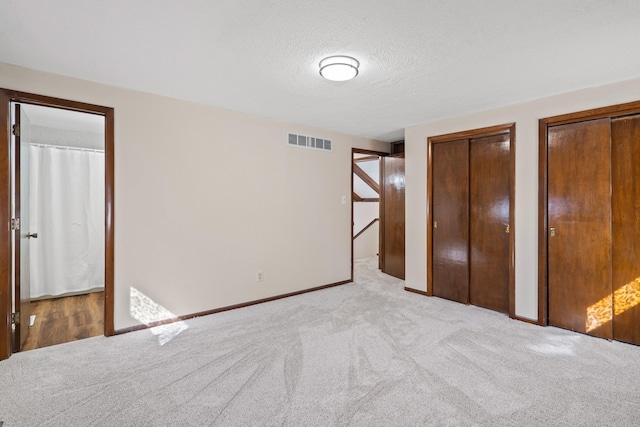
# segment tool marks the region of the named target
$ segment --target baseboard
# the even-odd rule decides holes
[[[189,314],[170,319],[163,320],[146,324],[137,325],[116,330],[113,334],[119,335],[140,330],[151,328],[180,321],[208,315],[264,303],[307,293],[342,285],[353,282],[350,280],[345,280],[343,281],[337,282],[312,288],[280,295],[228,306],[210,310]]]
[[[404,287],[404,290],[410,292],[418,294],[425,296],[429,296],[427,292],[407,287]]]

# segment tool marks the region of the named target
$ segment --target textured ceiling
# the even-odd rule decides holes
[[[347,0],[135,0],[0,0],[0,61],[74,77],[202,103],[253,114],[388,141],[401,139],[406,126],[640,76],[640,0]],[[318,75],[318,63],[323,57],[335,54],[353,55],[361,62],[360,75],[350,82],[327,82]]]

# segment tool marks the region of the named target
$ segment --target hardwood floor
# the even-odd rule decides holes
[[[30,350],[101,335],[104,333],[104,292],[94,292],[89,294],[36,301],[31,301],[31,315],[36,315],[34,325],[29,328],[29,334],[21,351]]]

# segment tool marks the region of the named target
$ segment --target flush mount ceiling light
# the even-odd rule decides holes
[[[320,69],[320,75],[328,80],[337,81],[344,81],[352,79],[358,75],[358,70],[360,63],[354,58],[347,56],[330,56],[320,61],[319,65]]]

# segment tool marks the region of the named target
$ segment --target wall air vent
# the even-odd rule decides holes
[[[308,136],[289,133],[288,136],[288,145],[291,146],[327,151],[332,151],[332,141],[325,139],[316,137],[312,137]]]

